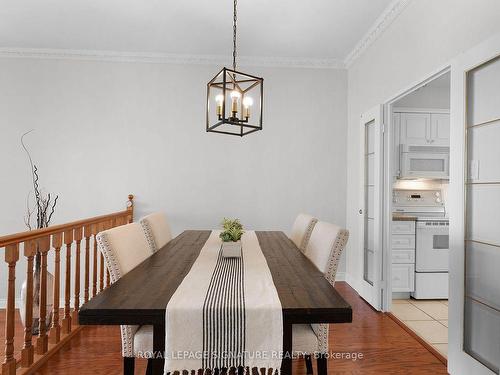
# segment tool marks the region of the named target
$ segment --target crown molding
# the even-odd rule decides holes
[[[348,68],[366,51],[391,24],[402,12],[411,1],[412,0],[394,0],[384,11],[367,32],[355,46],[352,51],[348,54],[344,60],[344,65]]]
[[[216,55],[194,55],[150,53],[84,50],[54,49],[12,48],[0,48],[0,57],[11,58],[48,59],[111,62],[146,63],[163,64],[213,65],[222,66],[230,64],[230,58],[226,56]],[[340,59],[296,58],[274,57],[255,57],[243,56],[239,58],[239,65],[244,66],[278,67],[289,68],[339,69],[345,69],[345,63]]]

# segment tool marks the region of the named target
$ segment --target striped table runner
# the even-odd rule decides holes
[[[242,238],[242,258],[223,258],[218,231],[213,231],[202,249],[196,261],[172,297],[166,308],[166,330],[165,373],[176,371],[206,369],[211,370],[241,366],[280,370],[283,334],[282,307],[271,274],[255,233],[251,231],[245,233]]]

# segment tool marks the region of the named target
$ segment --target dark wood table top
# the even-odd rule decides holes
[[[92,324],[113,325],[117,324],[146,325],[164,324],[165,310],[170,299],[192,266],[209,236],[211,231],[196,231],[190,230],[182,233],[153,255],[81,307],[79,313],[79,323],[83,325]],[[290,323],[339,323],[352,321],[352,311],[350,306],[326,280],[321,272],[307,259],[283,232],[271,231],[256,231],[260,245],[268,264],[283,308],[284,320]]]

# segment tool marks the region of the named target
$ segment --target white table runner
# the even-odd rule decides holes
[[[166,308],[166,329],[165,374],[173,371],[226,368],[241,366],[280,370],[283,334],[282,307],[268,266],[254,231],[247,231],[242,238],[242,258],[222,258],[220,231],[213,231],[201,251],[196,261],[172,297]]]

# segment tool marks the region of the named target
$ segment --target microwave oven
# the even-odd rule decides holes
[[[422,178],[449,179],[449,160],[450,148],[445,146],[404,145],[403,144],[401,156],[401,174],[400,178],[404,179]]]

